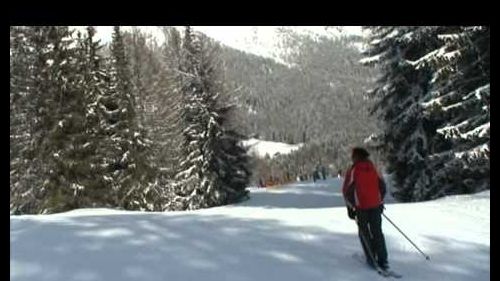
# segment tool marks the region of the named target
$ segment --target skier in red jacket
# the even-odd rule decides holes
[[[384,236],[381,227],[381,215],[384,208],[383,201],[386,191],[386,187],[382,177],[378,173],[374,165],[369,159],[369,153],[363,148],[356,147],[352,151],[352,158],[353,164],[350,169],[346,172],[343,184],[342,190],[347,207],[349,218],[356,219],[359,230],[359,235],[368,264],[373,267],[377,264],[383,269],[388,269],[387,253]]]

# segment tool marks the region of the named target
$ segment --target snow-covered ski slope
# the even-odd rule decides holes
[[[361,252],[355,223],[348,219],[340,191],[341,180],[331,179],[314,183],[300,183],[268,190],[251,188],[251,199],[241,204],[195,211],[162,213],[148,213],[119,211],[104,209],[82,209],[60,214],[11,216],[11,246],[10,275],[12,281],[120,281],[177,280],[230,281],[279,280],[288,281],[365,280],[388,280],[354,260],[353,254]],[[396,204],[388,200],[385,213],[426,253],[432,258],[427,262],[387,220],[383,222],[391,267],[403,276],[403,280],[490,280],[490,193],[487,191],[469,196],[453,196],[429,202]]]

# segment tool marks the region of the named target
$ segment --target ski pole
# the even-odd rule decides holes
[[[396,226],[394,222],[392,222],[383,212],[382,215],[398,230],[413,246],[427,259],[425,260],[430,260],[430,257],[424,253],[423,252],[423,251],[419,249],[415,243],[409,239],[405,233]]]

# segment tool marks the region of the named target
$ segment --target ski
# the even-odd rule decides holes
[[[378,274],[387,278],[391,277],[399,279],[400,278],[402,278],[402,275],[392,270],[385,270],[381,268],[378,266],[373,267],[367,264],[365,260],[364,256],[358,253],[354,253],[356,254],[353,254],[353,258],[365,265],[371,269],[375,270]]]
[[[393,277],[398,279],[403,277],[402,276],[402,275],[392,270],[385,270],[381,268],[377,268],[377,272],[381,275],[385,277]]]
[[[390,276],[388,272],[378,267],[375,268],[375,269],[379,275],[386,277],[389,277]]]

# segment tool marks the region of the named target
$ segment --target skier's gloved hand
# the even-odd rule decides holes
[[[348,212],[348,216],[349,218],[354,220],[356,217],[356,210],[354,208],[348,207],[347,208]]]
[[[381,204],[379,207],[380,213],[383,213],[383,210],[385,210],[385,208],[384,204]]]

